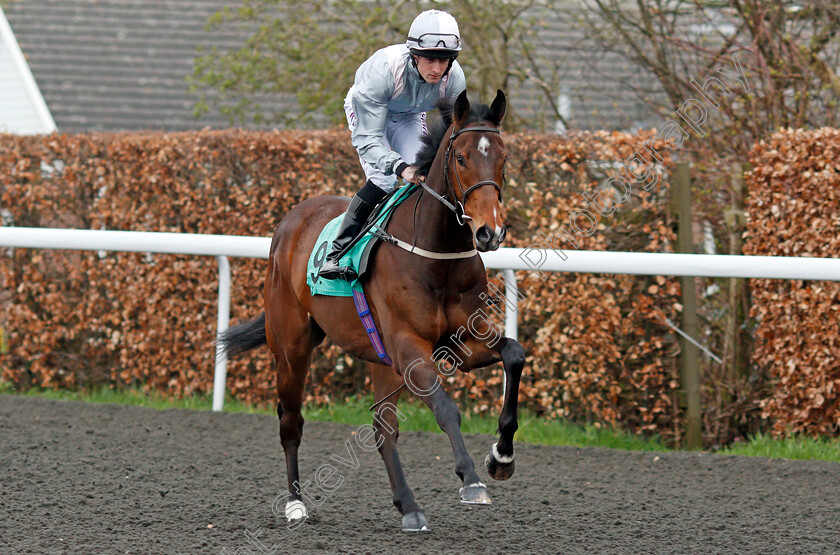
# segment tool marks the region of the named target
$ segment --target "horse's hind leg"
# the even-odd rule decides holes
[[[285,517],[290,521],[304,519],[307,515],[306,507],[303,503],[298,464],[298,454],[304,421],[301,412],[305,383],[311,359],[311,350],[323,340],[324,334],[302,309],[285,306],[282,313],[282,319],[277,316],[277,311],[267,310],[266,336],[276,362],[277,378],[278,406],[277,411],[280,427],[280,436],[286,460],[289,495],[284,511]]]
[[[376,434],[376,443],[385,464],[393,494],[393,502],[402,516],[402,530],[406,532],[430,531],[425,515],[416,502],[412,491],[406,481],[396,446],[399,435],[399,419],[405,420],[405,416],[396,408],[404,381],[391,367],[377,364],[370,367],[376,405],[374,417],[374,427]]]
[[[298,451],[302,435],[304,421],[301,411],[308,357],[299,364],[290,364],[285,357],[276,355],[277,367],[278,393],[278,401],[277,411],[280,427],[280,436],[285,456],[290,497],[286,504],[284,513],[287,520],[295,520],[307,517],[307,512],[302,500],[301,488],[299,479],[298,458]],[[302,373],[295,371],[299,368],[305,368]]]

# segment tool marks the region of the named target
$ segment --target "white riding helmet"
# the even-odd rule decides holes
[[[456,58],[461,50],[461,43],[459,30],[457,22],[453,16],[446,12],[438,10],[427,10],[418,15],[411,25],[406,43],[412,54],[432,58],[447,58],[452,59]]]

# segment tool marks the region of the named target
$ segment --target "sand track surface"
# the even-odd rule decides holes
[[[403,432],[398,443],[407,478],[432,527],[431,534],[402,534],[380,454],[361,450],[354,442],[353,426],[311,422],[305,424],[301,452],[301,479],[314,482],[309,491],[321,495],[319,507],[309,501],[310,518],[294,530],[272,513],[272,502],[285,491],[286,474],[276,417],[90,404],[0,394],[0,553],[261,553],[592,553],[840,553],[840,464],[710,455],[706,453],[649,453],[517,444],[516,474],[507,482],[494,482],[483,469],[483,459],[495,438],[469,435],[465,441],[495,504],[479,507],[460,505],[449,440],[442,434]],[[338,486],[326,494],[314,485],[316,472],[327,463],[338,469],[327,483]]]

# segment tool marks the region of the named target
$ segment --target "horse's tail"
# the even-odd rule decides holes
[[[264,312],[255,318],[238,324],[220,333],[218,339],[218,343],[228,356],[234,356],[255,348],[267,343],[265,327],[265,314]]]

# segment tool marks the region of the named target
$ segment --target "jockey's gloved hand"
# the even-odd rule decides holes
[[[425,180],[424,176],[419,175],[417,172],[417,168],[412,166],[407,166],[402,172],[399,177],[401,177],[405,182],[409,183],[420,184],[420,182]]]

